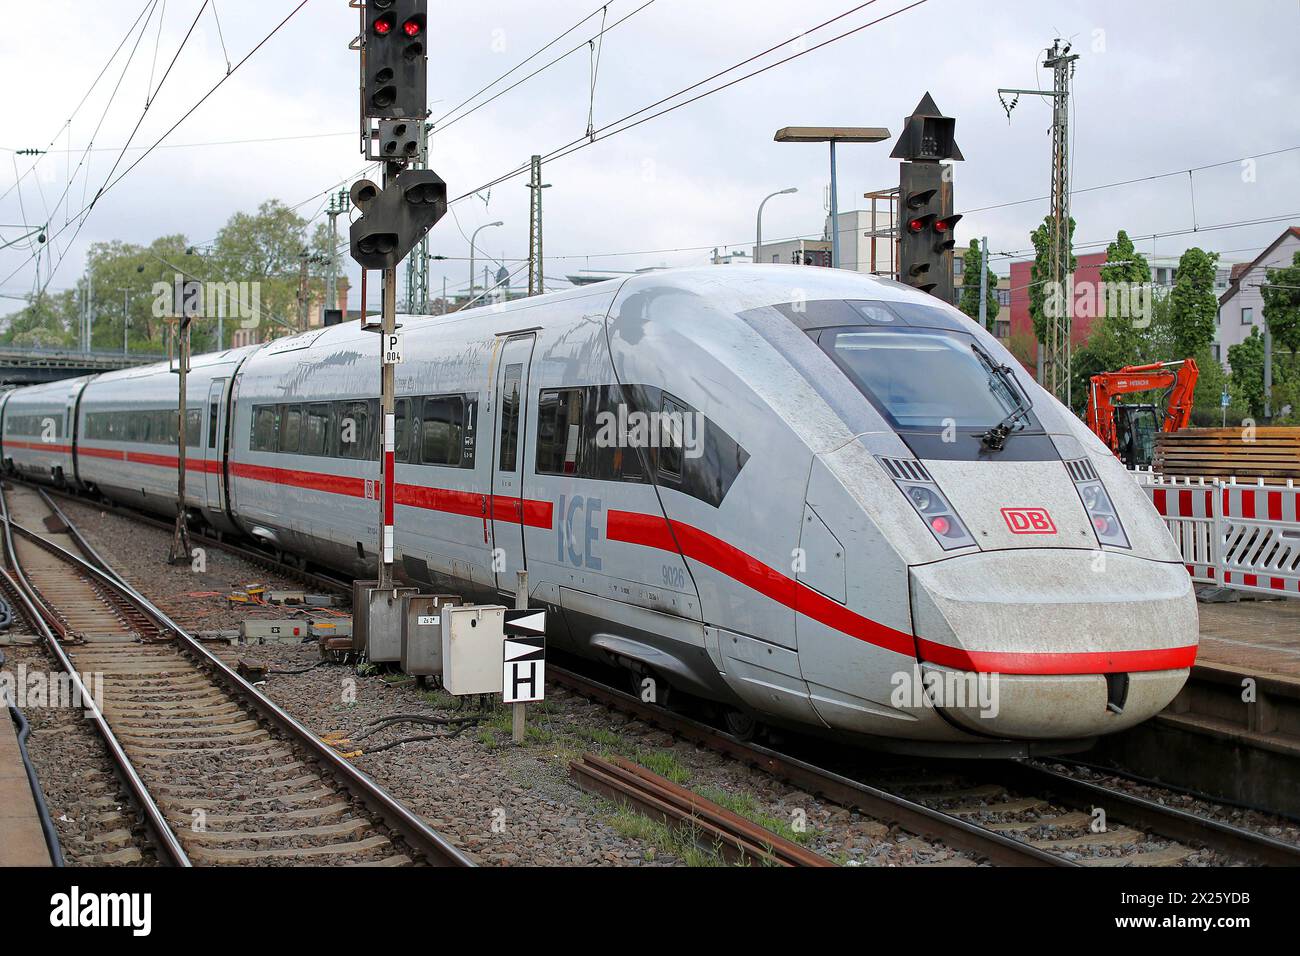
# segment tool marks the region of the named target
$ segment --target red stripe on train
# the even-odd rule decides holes
[[[661,517],[611,510],[608,515],[607,534],[608,540],[641,545],[669,551],[681,550],[684,555],[707,565],[781,604],[837,630],[864,641],[910,657],[914,655],[913,637],[858,614],[824,596],[709,533],[681,522],[670,522]]]
[[[918,638],[922,660],[927,662],[960,670],[1014,674],[1045,675],[1092,674],[1180,669],[1192,667],[1196,659],[1197,645],[1146,650],[1063,653],[1038,652],[1028,653],[969,651]]]
[[[493,520],[520,522],[528,526],[548,530],[553,527],[553,507],[552,502],[504,496],[487,496],[476,493],[398,483],[393,497],[395,504],[452,514],[482,518],[489,498]],[[233,462],[230,466],[232,476],[241,478],[360,498],[365,498],[365,479]]]
[[[11,438],[4,441],[4,446],[37,451],[44,451],[65,454],[71,454],[72,446],[68,445],[40,442],[27,442]]]
[[[791,609],[857,639],[910,657],[915,654],[912,636],[855,613],[731,545],[695,527],[653,516],[610,510],[606,531],[608,539],[670,551],[680,550],[686,556],[703,563]],[[1029,675],[1101,673],[1189,668],[1195,659],[1196,645],[1169,649],[1083,653],[1033,653],[971,652],[918,638],[922,661],[967,670]]]

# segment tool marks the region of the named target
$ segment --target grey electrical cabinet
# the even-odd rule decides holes
[[[441,607],[441,638],[442,642],[443,686],[450,693],[457,696],[500,693],[502,689],[504,625],[505,607],[496,605],[470,605],[457,607]]]
[[[403,609],[405,596],[417,594],[418,589],[410,587],[396,587],[389,593],[376,588],[369,589],[368,614],[366,625],[366,651],[368,660],[372,662],[399,662],[401,658],[401,644],[403,625]]]
[[[435,595],[413,594],[403,598],[403,622],[401,640],[401,668],[404,673],[416,676],[436,676],[442,674],[441,607],[460,605],[462,599],[456,595],[439,594]]]

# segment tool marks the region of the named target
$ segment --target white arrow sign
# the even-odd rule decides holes
[[[504,629],[507,635],[514,636],[545,635],[546,611],[541,609],[533,610],[509,610],[505,612]]]

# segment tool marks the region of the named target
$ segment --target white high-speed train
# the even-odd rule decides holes
[[[1069,411],[1041,389],[995,339],[953,308],[894,282],[838,270],[762,265],[657,272],[443,317],[402,318],[405,360],[396,373],[396,562],[406,582],[495,602],[510,599],[517,569],[528,569],[531,603],[549,607],[552,644],[608,660],[729,709],[738,728],[748,717],[913,751],[1004,755],[1070,749],[1154,715],[1178,693],[1195,658],[1199,628],[1191,581],[1164,524],[1116,459]],[[353,323],[196,359],[189,379],[188,500],[195,518],[360,577],[374,575],[379,518],[379,343]],[[80,487],[167,515],[175,512],[175,377],[160,366],[13,391],[3,401],[3,463],[17,473]]]

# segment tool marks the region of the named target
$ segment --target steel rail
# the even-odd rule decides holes
[[[163,628],[173,633],[178,647],[198,665],[210,671],[229,691],[249,704],[265,719],[320,761],[349,792],[360,799],[382,820],[405,838],[414,850],[423,854],[430,863],[437,865],[474,866],[474,862],[462,851],[436,831],[367,775],[361,772],[212,653],[152,602],[123,580],[7,518],[8,526],[119,593]]]
[[[547,676],[580,694],[745,763],[751,764],[771,775],[845,807],[853,808],[875,819],[892,823],[910,832],[978,855],[1000,865],[1029,866],[1079,866],[1076,862],[978,826],[954,816],[753,743],[744,742],[696,720],[647,704],[632,696],[548,662]]]
[[[13,575],[8,569],[0,568],[14,593],[22,603],[27,617],[40,634],[59,665],[76,685],[76,689],[107,749],[119,776],[141,810],[152,840],[166,861],[175,866],[188,867],[193,866],[179,840],[122,746],[108,724],[78,672],[64,650],[48,622],[55,615],[29,582],[18,561],[12,531],[19,526],[11,520],[5,495],[0,489],[0,519],[5,529],[5,547]]]
[[[287,577],[295,578],[310,586],[342,594],[350,594],[350,584],[325,575],[299,568],[258,549],[214,537],[191,530],[190,535],[191,541],[219,550],[275,571]],[[56,497],[105,511],[170,533],[174,528],[174,520],[165,521],[147,513],[118,503],[62,489],[48,488],[21,479],[9,478],[13,482],[37,491],[50,498]],[[74,527],[65,516],[64,523]]]
[[[1066,775],[1042,766],[1015,761],[998,767],[998,781],[1009,778],[1011,786],[1019,789],[1051,793],[1055,798],[1080,810],[1104,809],[1107,818],[1151,831],[1159,835],[1267,865],[1284,866],[1300,866],[1300,846],[1277,840],[1256,832],[1159,804],[1151,800]]]

